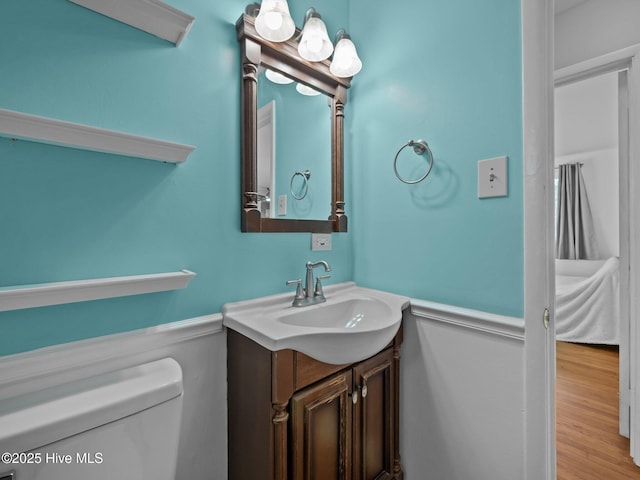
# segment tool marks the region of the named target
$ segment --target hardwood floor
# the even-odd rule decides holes
[[[557,342],[556,415],[557,480],[607,480],[640,479],[640,467],[635,466],[629,454],[629,440],[618,434],[618,351],[616,347],[596,346]]]

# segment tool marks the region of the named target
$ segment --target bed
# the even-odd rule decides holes
[[[617,257],[612,257],[606,260],[556,260],[556,339],[565,341],[583,343],[619,345],[620,302],[619,297],[619,261]]]

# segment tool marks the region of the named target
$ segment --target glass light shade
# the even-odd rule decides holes
[[[287,40],[292,37],[295,32],[295,24],[290,14],[287,2],[286,0],[263,0],[260,6],[259,12],[255,22],[255,27],[258,34],[267,40],[278,42],[282,42]]]
[[[300,94],[308,96],[313,96],[320,95],[321,92],[305,85],[303,84],[297,83],[296,88],[296,89]]]
[[[329,58],[333,51],[333,45],[328,36],[326,26],[319,16],[313,16],[307,20],[303,28],[301,37],[298,48],[299,55],[308,61],[321,61]]]
[[[330,68],[331,73],[336,76],[341,78],[352,77],[360,71],[362,67],[362,63],[357,53],[354,43],[348,38],[341,38],[338,42],[335,48],[335,52],[333,58]]]
[[[278,72],[271,70],[266,70],[265,73],[266,78],[270,80],[271,82],[279,84],[289,84],[293,82],[294,80]]]

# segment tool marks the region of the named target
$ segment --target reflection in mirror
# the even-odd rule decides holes
[[[326,96],[315,90],[318,95],[301,94],[297,86],[302,85],[269,69],[261,69],[258,79],[258,141],[257,149],[258,203],[262,216],[266,218],[288,218],[326,220],[331,215],[331,164],[330,137],[331,109]],[[286,212],[278,207],[282,196],[286,196]],[[308,176],[301,173],[309,170]]]

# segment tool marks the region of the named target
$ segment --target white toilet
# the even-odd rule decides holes
[[[0,398],[0,480],[99,480],[116,479],[139,480],[175,480],[182,406],[182,370],[174,359],[165,359],[57,386],[10,398]]]

